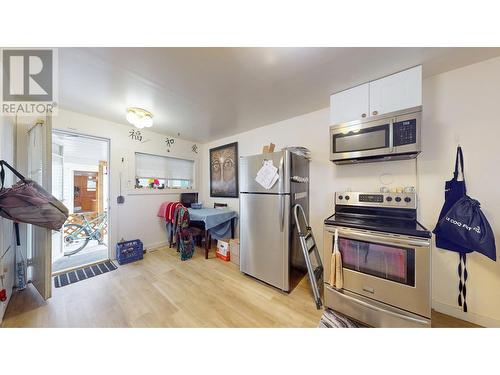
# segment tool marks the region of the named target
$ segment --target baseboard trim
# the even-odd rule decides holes
[[[168,242],[167,241],[163,241],[161,242],[145,245],[146,252],[148,252],[155,251],[162,247],[168,246]]]
[[[500,328],[500,320],[488,317],[478,314],[470,312],[465,313],[458,306],[454,306],[446,304],[433,300],[432,305],[433,309],[437,311],[454,317],[460,319],[488,328]]]

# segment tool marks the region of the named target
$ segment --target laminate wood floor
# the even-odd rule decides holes
[[[306,276],[290,294],[286,294],[241,273],[236,265],[216,259],[211,251],[211,259],[204,260],[203,249],[198,249],[192,260],[182,262],[174,249],[163,248],[145,255],[142,261],[120,266],[117,270],[61,288],[53,288],[53,297],[47,301],[43,301],[31,285],[26,290],[14,293],[3,320],[2,327],[317,327],[322,312],[315,309]],[[472,324],[438,313],[433,313],[433,327],[464,327]]]
[[[31,285],[25,290],[14,294],[4,317],[2,327],[316,327],[322,313],[315,308],[306,278],[288,295],[242,274],[236,265],[216,259],[212,250],[208,260],[204,259],[203,250],[198,248],[193,259],[182,262],[174,249],[164,248],[145,254],[144,260],[118,267],[118,270],[60,288],[53,288],[53,297],[46,302],[41,299]]]

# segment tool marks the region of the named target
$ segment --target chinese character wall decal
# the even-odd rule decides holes
[[[198,152],[198,147],[195,143],[192,147],[192,151],[197,154]]]
[[[166,141],[167,147],[167,152],[170,152],[171,145],[172,147],[174,143],[174,139],[172,138],[166,138],[165,143]]]
[[[129,133],[129,138],[131,138],[133,140],[142,141],[143,137],[142,136],[141,131],[135,130],[130,130]]]

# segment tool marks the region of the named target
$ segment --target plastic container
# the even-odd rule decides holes
[[[138,239],[134,240],[117,243],[116,248],[116,258],[117,262],[121,265],[133,262],[139,260],[143,259],[143,243]]]
[[[196,209],[201,209],[203,207],[202,203],[192,203],[191,206],[191,208]]]
[[[217,242],[216,257],[222,260],[226,261],[230,261],[230,255],[229,240],[224,239],[222,240],[218,240]]]

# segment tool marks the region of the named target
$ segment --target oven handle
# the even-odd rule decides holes
[[[338,232],[340,237],[341,234],[351,239],[365,240],[387,245],[393,245],[397,244],[413,246],[418,247],[427,247],[430,245],[429,241],[421,241],[413,239],[409,239],[389,237],[385,237],[366,233],[358,232],[354,233],[353,231],[345,230],[339,228]],[[335,232],[327,228],[328,233],[334,234]]]
[[[348,299],[358,304],[373,310],[379,312],[385,313],[396,317],[399,318],[415,322],[421,324],[428,325],[428,321],[408,316],[401,314],[379,307],[373,305],[342,293],[342,297],[343,297]]]

